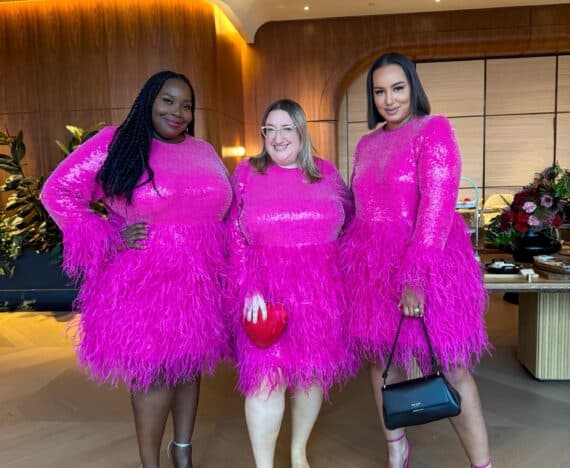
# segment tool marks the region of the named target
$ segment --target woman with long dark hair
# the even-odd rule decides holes
[[[350,333],[366,358],[371,362],[370,373],[379,416],[382,423],[382,373],[402,315],[409,317],[404,320],[392,365],[399,369],[389,372],[390,381],[403,380],[415,359],[425,374],[431,367],[430,353],[419,321],[422,316],[431,338],[434,351],[450,381],[462,396],[462,413],[451,420],[473,467],[491,467],[487,434],[477,388],[470,371],[489,345],[484,323],[486,297],[479,265],[475,258],[466,227],[460,215],[455,212],[461,169],[460,153],[451,124],[444,116],[430,116],[430,106],[413,63],[402,54],[388,53],[375,60],[367,77],[368,125],[372,132],[362,137],[356,147],[351,185],[356,205],[355,219],[345,235],[344,253],[351,303]],[[403,429],[389,430],[383,426],[388,448],[388,467],[397,468],[410,466],[411,445]]]
[[[202,372],[212,372],[217,363],[227,352],[227,335],[222,318],[222,302],[219,273],[224,267],[224,217],[230,205],[232,194],[227,172],[213,148],[207,143],[194,137],[195,96],[189,80],[180,74],[164,70],[150,77],[138,95],[126,119],[118,128],[106,127],[65,159],[47,180],[42,193],[42,201],[63,232],[65,272],[82,283],[76,306],[81,312],[77,333],[77,350],[79,361],[97,382],[125,383],[131,392],[141,462],[144,468],[158,467],[160,448],[168,413],[173,415],[174,439],[168,447],[176,467],[191,467],[191,443]],[[99,199],[104,202],[109,216],[104,217],[94,212],[90,206]]]

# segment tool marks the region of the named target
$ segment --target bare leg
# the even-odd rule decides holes
[[[488,440],[487,431],[476,384],[472,376],[469,371],[462,367],[458,367],[445,375],[453,387],[455,387],[460,394],[462,399],[462,409],[460,415],[449,419],[459,437],[464,449],[473,465],[484,465],[490,462],[490,454]]]
[[[377,363],[370,363],[370,375],[373,392],[380,421],[387,441],[395,441],[387,443],[388,461],[386,465],[387,468],[401,468],[404,464],[409,453],[409,446],[407,438],[402,436],[404,435],[404,429],[389,430],[385,427],[384,422],[382,406],[383,404],[381,391],[383,384],[382,375],[384,368]],[[391,367],[387,381],[388,384],[398,382],[405,379],[406,375],[403,370]]]
[[[309,468],[309,465],[306,454],[306,448],[308,439],[316,421],[320,410],[323,398],[323,392],[319,386],[314,385],[305,391],[302,390],[295,392],[292,402],[292,424],[291,460],[292,468]]]
[[[285,387],[278,387],[269,392],[269,387],[263,384],[258,393],[250,397],[246,397],[245,404],[245,408],[246,420],[250,439],[257,468],[273,468],[276,443],[283,417],[285,406]]]
[[[192,440],[199,397],[200,385],[200,376],[195,381],[178,384],[175,388],[174,396],[171,409],[173,418],[174,438],[174,442],[181,444],[189,444]],[[171,451],[173,462],[175,468],[192,468],[192,446],[183,447],[172,444]]]
[[[159,468],[159,462],[161,444],[169,411],[174,397],[174,389],[165,387],[161,384],[157,384],[145,392],[143,391],[131,393],[131,401],[134,413],[135,424],[140,456],[143,468]]]

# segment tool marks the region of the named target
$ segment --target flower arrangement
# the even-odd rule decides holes
[[[557,164],[535,175],[533,182],[514,195],[513,202],[500,213],[497,217],[492,220],[486,233],[486,240],[499,247],[507,249],[516,249],[522,239],[532,233],[536,233],[553,239],[557,238],[556,230],[563,222],[563,214],[570,197],[570,171],[561,169]]]

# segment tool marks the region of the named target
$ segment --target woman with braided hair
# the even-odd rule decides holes
[[[160,447],[168,414],[173,414],[174,439],[169,448],[175,467],[191,467],[191,442],[198,399],[201,373],[213,371],[216,364],[227,352],[228,341],[222,318],[222,302],[219,271],[223,271],[223,220],[231,203],[232,193],[226,169],[210,144],[194,137],[194,94],[190,81],[183,75],[165,70],[150,77],[138,95],[128,116],[119,127],[106,127],[65,159],[47,180],[42,193],[42,201],[64,234],[64,270],[82,284],[76,305],[81,312],[77,333],[78,359],[96,381],[116,384],[123,382],[130,390],[142,467],[158,467]],[[104,201],[109,216],[103,218],[91,209],[92,202]]]

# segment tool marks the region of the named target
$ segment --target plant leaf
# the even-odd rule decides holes
[[[59,148],[65,155],[66,156],[70,154],[70,152],[66,145],[59,141],[60,140],[55,140],[56,145],[59,147]]]
[[[9,163],[5,162],[2,160],[0,160],[0,169],[5,171],[9,173],[10,174],[21,174],[21,168],[15,164],[11,162]]]
[[[70,125],[66,125],[66,127],[65,127],[72,136],[77,139],[81,139],[82,134],[83,136],[84,130],[81,128],[76,126]]]
[[[26,152],[26,148],[23,139],[23,133],[24,132],[20,131],[17,136],[12,143],[11,148],[11,153],[14,159],[18,164],[24,157]]]

